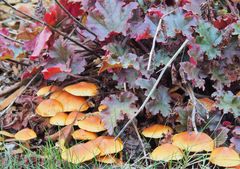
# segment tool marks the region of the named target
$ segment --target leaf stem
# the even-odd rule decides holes
[[[175,9],[163,15],[160,19],[158,23],[157,29],[156,29],[154,37],[152,43],[151,51],[150,51],[148,63],[147,70],[149,71],[150,69],[152,58],[155,52],[156,39],[157,39],[158,34],[161,29],[162,22],[163,18],[175,11]]]
[[[55,1],[60,8],[75,22],[80,28],[84,29],[96,37],[97,37],[97,35],[83,25],[81,25],[83,24],[79,22],[66,8],[57,0],[55,0]]]
[[[146,98],[138,110],[135,114],[125,125],[118,134],[115,138],[116,139],[123,133],[126,128],[134,119],[138,114],[142,111],[149,100],[151,96],[154,92],[158,85],[164,74],[167,69],[176,58],[179,54],[182,51],[189,41],[187,38],[182,45],[180,47],[169,61],[163,68],[163,69],[159,75],[157,80],[151,90]]]

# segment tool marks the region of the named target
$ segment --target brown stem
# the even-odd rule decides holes
[[[80,28],[84,29],[96,37],[97,37],[95,33],[94,33],[90,30],[84,26],[83,27],[82,23],[81,23],[66,9],[61,3],[60,4],[58,0],[55,0],[55,1],[60,8],[75,22]]]

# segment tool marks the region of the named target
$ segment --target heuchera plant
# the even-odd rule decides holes
[[[233,114],[234,118],[239,118],[240,112],[240,98],[234,94],[239,90],[240,70],[240,53],[239,46],[240,20],[226,4],[218,2],[213,3],[209,2],[203,2],[211,7],[207,12],[198,6],[204,1],[191,0],[181,0],[177,2],[169,0],[164,2],[143,0],[142,1],[122,0],[59,0],[60,5],[54,4],[48,8],[42,20],[48,25],[36,24],[30,28],[34,33],[38,27],[39,33],[27,40],[21,39],[23,44],[19,46],[12,42],[4,41],[0,38],[1,59],[22,57],[23,55],[32,59],[35,67],[41,67],[44,80],[62,81],[83,75],[96,78],[101,81],[102,88],[105,92],[102,96],[101,104],[105,104],[109,107],[101,113],[109,133],[113,134],[115,128],[121,120],[132,117],[149,93],[154,84],[159,73],[186,39],[190,41],[166,72],[160,84],[154,92],[141,115],[140,121],[150,112],[153,116],[158,115],[166,119],[170,117],[177,123],[188,124],[184,119],[192,114],[186,110],[186,102],[176,102],[176,93],[187,94],[185,89],[190,86],[198,98],[207,95],[215,101],[218,113]],[[207,125],[208,117],[208,112],[198,110],[199,122],[197,126]],[[147,71],[149,55],[156,32],[158,30],[152,63]],[[231,141],[239,147],[236,136]],[[8,30],[2,29],[1,34],[8,35]],[[175,106],[180,106],[182,111],[176,111]],[[61,8],[67,9],[68,14]],[[56,29],[64,34],[59,34]],[[73,16],[79,22],[74,21]]]

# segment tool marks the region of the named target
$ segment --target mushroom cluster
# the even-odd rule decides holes
[[[240,165],[240,159],[239,155],[236,151],[231,148],[227,147],[221,147],[215,148],[214,141],[212,138],[205,133],[201,132],[196,133],[194,132],[188,132],[186,131],[173,135],[171,139],[171,143],[164,143],[154,149],[152,153],[150,154],[150,158],[155,161],[161,161],[168,162],[174,160],[181,160],[184,156],[183,152],[196,153],[204,151],[207,152],[211,152],[209,160],[212,164],[222,167],[235,168]],[[167,134],[173,132],[173,129],[168,126],[158,124],[154,124],[146,128],[142,131],[142,135],[148,138],[159,139],[163,138]]]
[[[121,164],[121,160],[114,157],[116,156],[113,155],[123,150],[123,144],[120,139],[114,140],[114,137],[108,136],[99,136],[101,131],[102,132],[106,130],[103,123],[99,112],[95,112],[91,113],[87,111],[90,106],[87,97],[93,97],[97,95],[99,90],[97,85],[93,83],[85,82],[79,82],[79,83],[67,86],[62,89],[56,86],[46,86],[40,89],[37,93],[38,96],[44,97],[49,99],[45,99],[36,107],[36,113],[40,116],[48,118],[51,125],[63,126],[67,126],[72,125],[76,129],[70,135],[76,140],[81,140],[82,143],[74,145],[70,148],[66,148],[62,139],[60,148],[62,149],[61,155],[63,159],[69,162],[76,164],[91,160],[93,158],[102,163],[110,163]],[[98,109],[99,111],[105,108],[102,104]]]

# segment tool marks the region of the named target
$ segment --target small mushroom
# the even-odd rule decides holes
[[[54,92],[50,97],[50,99],[54,99],[60,102],[63,106],[64,112],[81,111],[86,111],[89,107],[89,106],[85,98],[79,96],[75,96],[65,91],[56,91],[58,92]]]
[[[0,131],[0,135],[12,138],[16,137],[15,136],[15,135],[6,131]]]
[[[71,112],[68,116],[66,120],[66,125],[72,124],[74,121],[76,117],[76,120],[74,124],[74,125],[78,125],[78,120],[80,120],[84,118],[85,116],[86,115],[80,112],[75,111]]]
[[[92,159],[101,153],[99,149],[93,142],[89,141],[90,142],[75,145],[68,149],[66,149],[61,152],[61,156],[63,160],[76,164],[83,163],[83,162],[88,161]]]
[[[164,144],[163,144],[154,149],[152,153],[150,154],[150,158],[155,161],[162,161],[167,162],[173,160],[179,160],[183,158],[183,153],[178,147],[168,143]]]
[[[86,118],[82,119],[84,120],[79,120],[78,123],[79,128],[83,129],[87,131],[94,132],[99,132],[104,131],[107,129],[104,127],[104,123],[102,121],[100,116],[98,112],[95,112],[90,115],[86,115]]]
[[[235,166],[240,165],[240,159],[239,155],[236,151],[231,148],[225,147],[218,147],[213,150],[210,156],[209,161],[214,164],[223,167],[231,167]]]
[[[52,85],[51,86],[47,86],[43,87],[37,91],[39,92],[35,93],[38,95],[36,96],[44,96],[48,95],[48,94],[56,91],[61,90],[59,87]]]
[[[37,114],[43,117],[50,117],[54,116],[58,113],[61,112],[63,112],[63,105],[61,103],[54,99],[46,99],[48,100],[44,100],[37,106],[36,111]]]
[[[212,151],[214,147],[214,143],[213,139],[206,134],[204,133],[198,132],[200,133],[190,132],[181,132],[183,133],[175,134],[172,139],[173,143],[172,144],[178,147],[183,150],[185,150],[191,152],[195,152],[208,151],[206,152]]]
[[[146,136],[144,137],[153,138],[162,138],[164,135],[165,133],[165,135],[170,132],[173,132],[172,128],[168,126],[157,124],[153,124],[155,125],[151,125],[151,126],[146,128],[142,131],[142,135]]]
[[[103,156],[111,154],[117,153],[121,151],[122,151],[123,147],[123,143],[121,139],[119,137],[116,141],[114,137],[108,136],[101,136],[96,139],[92,141],[97,145],[97,146],[100,150],[100,152],[99,156]]]
[[[87,82],[81,82],[76,84],[70,85],[64,88],[64,90],[73,95],[78,96],[96,96],[98,93],[98,86],[96,84]]]
[[[119,166],[123,164],[122,160],[121,160],[117,158],[113,155],[109,155],[105,156],[100,156],[96,158],[97,161],[101,163],[110,164],[114,164],[119,165]]]
[[[58,113],[54,116],[50,118],[50,124],[59,126],[63,126],[66,125],[66,120],[68,116],[69,115],[63,112],[59,112],[61,113]]]
[[[97,138],[97,134],[92,132],[86,131],[82,129],[81,129],[74,131],[72,134],[72,135],[75,140],[93,140]]]
[[[24,129],[23,129],[19,131],[15,134],[15,139],[21,141],[26,142],[24,141],[28,141],[37,137],[36,133],[31,129],[27,128],[26,128]]]
[[[108,108],[107,105],[102,105],[104,104],[100,105],[98,108],[99,113],[100,112],[107,109]]]

